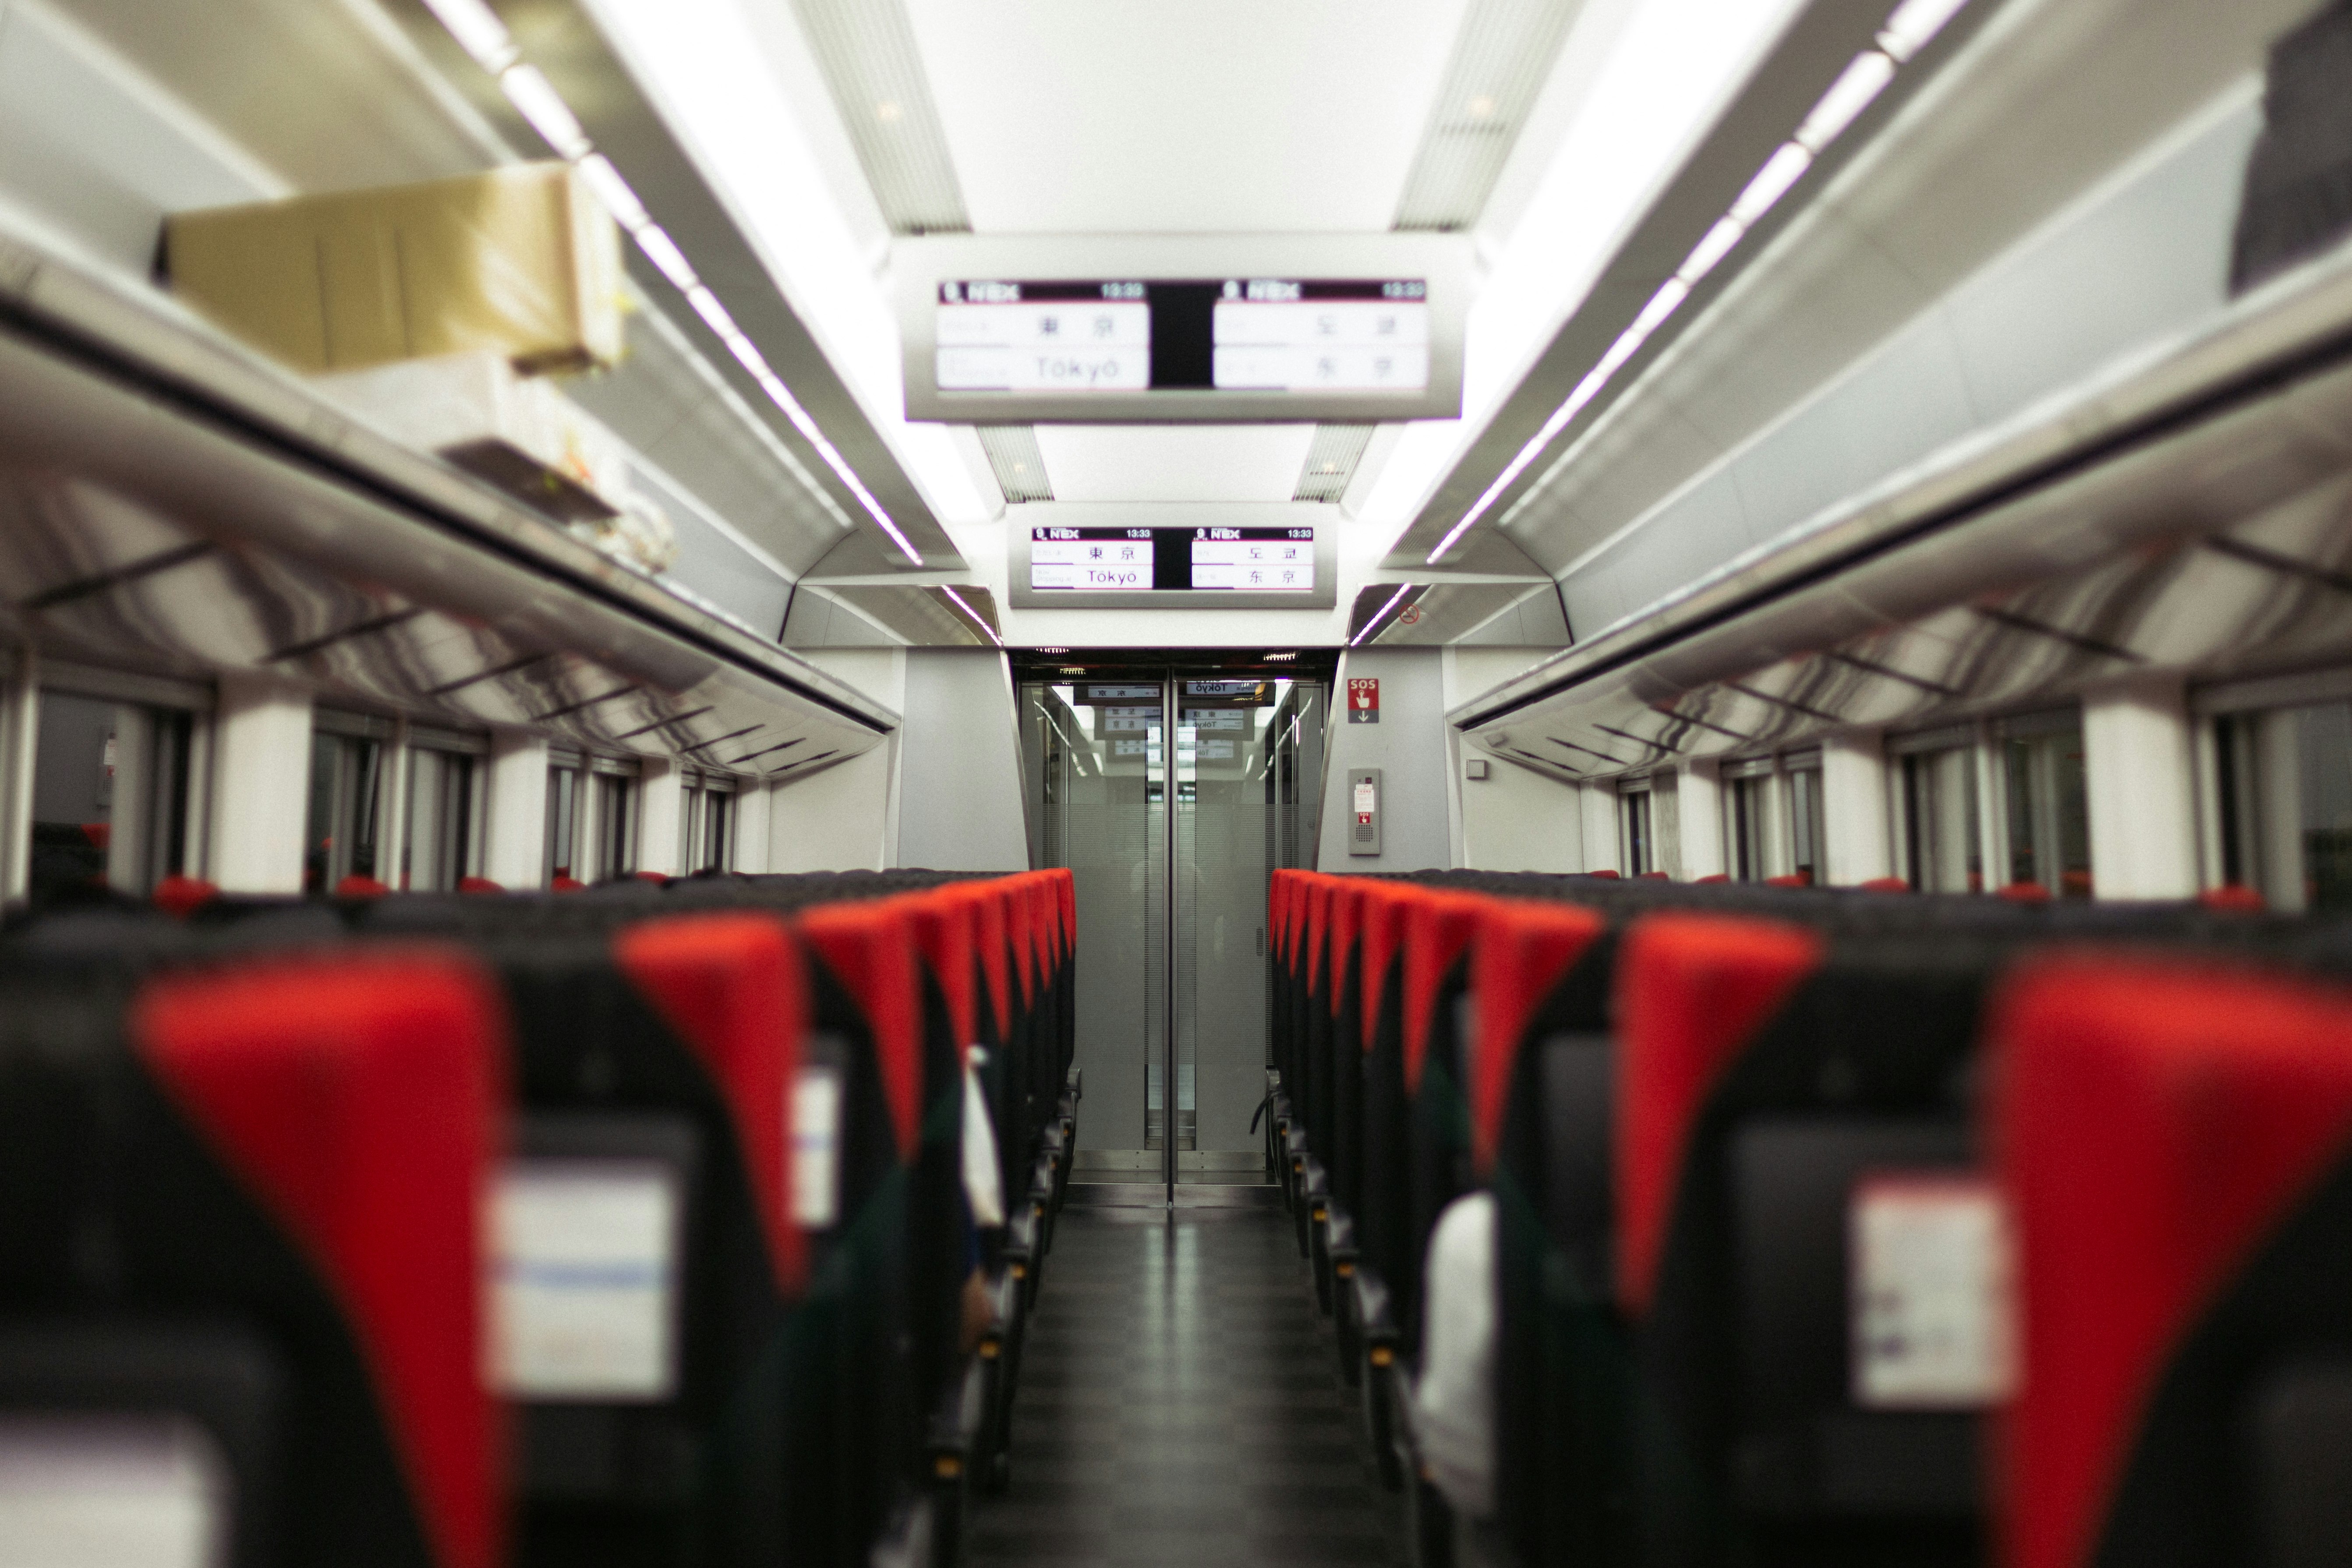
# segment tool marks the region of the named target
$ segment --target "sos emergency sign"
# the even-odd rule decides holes
[[[1378,723],[1380,720],[1380,683],[1378,678],[1349,678],[1347,682],[1347,717],[1349,723]]]

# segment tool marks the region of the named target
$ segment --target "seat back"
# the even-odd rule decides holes
[[[2027,966],[2001,997],[1992,1026],[1995,1145],[2013,1217],[2020,1277],[2021,1393],[2003,1421],[2001,1548],[2018,1568],[2068,1568],[2097,1563],[2319,1564],[2343,1556],[2352,1435],[2352,989],[2299,975],[2252,973],[2182,956],[2056,955]]]
[[[259,960],[138,982],[121,965],[8,966],[0,975],[0,1403],[15,1411],[164,1413],[194,1425],[233,1476],[232,1559],[491,1568],[504,1558],[504,1467],[497,1408],[482,1384],[481,1212],[504,1112],[499,1007],[485,975],[457,954],[414,951]]]

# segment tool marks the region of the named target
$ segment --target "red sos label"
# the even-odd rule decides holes
[[[1346,683],[1347,719],[1350,723],[1378,723],[1380,720],[1380,683],[1378,678],[1349,678]]]

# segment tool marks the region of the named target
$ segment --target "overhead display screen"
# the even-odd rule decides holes
[[[1229,592],[1238,594],[1312,594],[1316,587],[1316,530],[1312,527],[1199,527],[1188,529],[1045,526],[1030,529],[1027,586],[1035,593],[1136,594],[1179,592]]]
[[[942,392],[1036,392],[1094,395],[1172,390],[1373,393],[1422,392],[1430,380],[1429,286],[1425,279],[1336,280],[1229,279],[1211,281],[950,279],[940,282],[934,327],[936,386]]]
[[[919,236],[894,244],[891,258],[908,418],[953,423],[1378,422],[1460,416],[1462,335],[1470,290],[1469,244],[1458,235],[1390,233],[1374,235]]]

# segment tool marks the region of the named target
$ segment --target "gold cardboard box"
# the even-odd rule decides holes
[[[570,165],[550,162],[425,183],[175,215],[165,225],[166,266],[173,290],[230,332],[295,368],[313,374],[474,351],[497,352],[526,374],[611,365],[623,347],[619,228]]]

